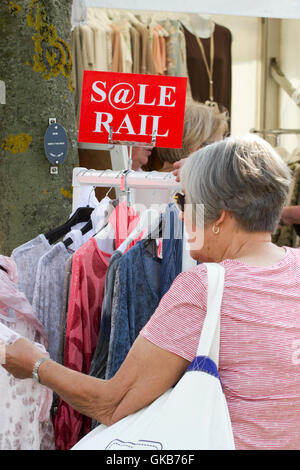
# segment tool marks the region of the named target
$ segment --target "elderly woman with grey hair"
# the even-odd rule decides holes
[[[288,169],[269,145],[258,137],[248,136],[242,139],[231,138],[205,147],[188,158],[181,172],[183,194],[177,198],[188,234],[192,257],[200,261],[221,263],[225,269],[225,284],[221,310],[221,326],[219,371],[231,418],[236,449],[299,449],[300,445],[300,365],[300,250],[275,246],[271,241],[271,235],[277,224],[288,193],[290,179]],[[78,411],[103,423],[109,425],[151,403],[179,380],[196,354],[198,340],[206,313],[207,283],[205,265],[199,264],[194,268],[180,274],[162,300],[150,320],[140,333],[122,366],[109,382],[75,372],[47,359],[36,369],[40,382],[56,391],[61,397]],[[29,378],[42,353],[26,340],[22,339],[7,347],[6,369],[18,378]]]

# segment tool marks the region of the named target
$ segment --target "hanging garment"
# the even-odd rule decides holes
[[[51,245],[42,233],[35,238],[21,245],[13,250],[11,254],[12,260],[16,263],[18,271],[18,289],[23,292],[30,303],[32,303],[37,267],[41,256],[51,249]]]
[[[111,327],[111,322],[112,302],[116,295],[115,288],[115,279],[119,264],[120,259],[123,254],[119,251],[115,251],[110,260],[106,276],[104,296],[102,305],[100,329],[97,342],[97,346],[93,357],[89,373],[89,375],[94,376],[98,378],[105,379],[105,375],[107,362]]]
[[[126,201],[122,201],[116,208],[112,213],[108,221],[114,229],[115,233],[115,248],[117,249],[126,239],[136,226],[139,220],[139,217],[132,206],[127,207]],[[128,249],[135,244],[137,240],[135,240],[129,245]]]
[[[106,197],[100,203],[93,198],[94,193],[89,190],[81,193],[83,204],[96,202],[96,206],[91,214],[91,230],[83,235],[79,229],[85,225],[85,222],[77,224],[73,227],[73,230],[66,235],[64,239],[71,239],[72,243],[67,249],[62,241],[54,245],[50,245],[44,235],[40,235],[34,239],[15,249],[12,254],[12,258],[16,261],[20,278],[18,284],[20,289],[24,292],[32,305],[37,317],[45,328],[49,344],[49,349],[50,357],[54,360],[61,363],[61,357],[59,356],[60,346],[59,348],[63,307],[65,270],[66,263],[70,256],[92,236],[104,223],[107,217],[113,209],[110,198]]]
[[[66,262],[73,252],[65,247],[63,242],[59,242],[50,249],[40,258],[36,274],[34,292],[32,303],[33,309],[35,310],[37,317],[45,329],[49,344],[48,350],[51,358],[58,362],[59,358],[58,356],[60,339],[60,333],[62,309],[63,292]]]
[[[101,322],[97,345],[90,368],[89,375],[94,376],[105,380],[109,348],[109,344],[112,327],[111,322],[112,312],[119,294],[119,279],[118,272],[119,262],[122,255],[121,251],[116,251],[111,258],[105,282],[105,290],[101,315]],[[92,420],[92,428],[96,427],[99,423],[95,420]]]
[[[40,323],[32,306],[28,301],[25,295],[17,288],[18,276],[17,267],[15,263],[11,258],[0,255],[0,265],[5,269],[0,271],[0,313],[6,320],[11,310],[13,313],[13,318],[17,318],[18,320],[22,320],[27,324],[31,325],[35,332],[34,341],[41,343],[47,348],[47,339],[44,327]]]
[[[53,429],[50,413],[52,401],[52,391],[30,379],[23,380],[15,378],[0,366],[0,394],[1,398],[0,407],[0,450],[54,450],[55,448]],[[5,343],[11,343],[19,338],[24,337],[27,339],[34,337],[34,330],[22,320],[12,320],[5,322],[1,316],[0,321],[0,339]],[[45,349],[39,345],[41,350],[45,353]]]
[[[162,32],[163,29],[161,25],[158,24],[153,27],[153,57],[156,69],[156,73],[161,75],[165,74],[167,70],[166,57],[166,42]]]
[[[133,63],[132,54],[131,42],[130,29],[130,24],[126,21],[122,22],[118,25],[120,29],[121,35],[121,36],[122,58],[123,62],[122,68],[125,73],[132,73],[132,67]]]
[[[156,74],[156,70],[154,62],[152,47],[149,35],[149,31],[146,25],[139,22],[134,25],[140,35],[141,42],[140,55],[140,72],[138,73],[145,74]]]
[[[109,349],[105,376],[106,380],[112,378],[120,367],[139,333],[154,312],[161,298],[170,287],[176,276],[181,272],[182,264],[182,223],[178,216],[178,212],[174,204],[170,204],[163,214],[162,231],[163,240],[162,247],[162,261],[157,255],[157,245],[155,239],[150,240],[150,244],[144,241],[139,242],[120,258],[115,276],[114,295],[111,308],[111,328],[109,340]]]
[[[105,278],[110,255],[106,255],[99,250],[95,239],[93,237],[74,254],[72,260],[72,271],[67,319],[67,326],[64,353],[64,366],[88,374],[93,354],[96,347],[101,317],[101,310],[104,291]],[[90,420],[76,411],[60,399],[54,421],[55,426],[56,448],[61,450],[70,448],[82,436],[89,432],[91,425]]]
[[[167,20],[160,21],[161,24],[168,33],[169,36],[166,39],[166,49],[167,75],[173,76],[188,77],[188,74],[186,58],[186,48],[185,37],[183,32],[181,28],[181,24],[176,20],[169,19]]]
[[[95,54],[97,54],[97,47],[102,56],[100,61],[104,61],[105,69],[104,70],[111,71],[112,65],[112,27],[111,29],[112,21],[108,17],[107,13],[104,10],[97,8],[93,9],[88,9],[88,11],[91,11],[91,15],[96,22],[104,29],[105,33],[105,42],[95,45]]]
[[[161,260],[151,255],[145,248],[143,240],[139,242],[121,257],[118,270],[119,284],[118,282],[119,289],[114,298],[114,305],[112,306],[111,329],[108,357],[108,361],[106,371],[106,379],[112,378],[122,364],[134,341],[155,310],[160,300],[159,293],[159,284],[160,278]],[[151,240],[152,243],[156,244],[156,240]]]
[[[73,241],[67,245],[69,249],[75,251],[86,242],[96,233],[101,229],[109,215],[111,214],[114,208],[111,204],[111,199],[108,197],[104,197],[101,202],[97,202],[94,209],[91,213],[90,218],[91,223],[90,226],[90,230],[83,234],[81,231],[84,227],[86,223],[80,223],[73,226],[71,231],[66,235],[63,240],[71,239]]]
[[[179,219],[179,214],[175,204],[169,204],[163,216],[163,227],[162,258],[162,264],[161,268],[162,272],[160,280],[160,299],[168,291],[177,275],[182,271],[183,232],[183,221]]]
[[[118,26],[114,24],[111,25],[112,33],[112,58],[111,71],[114,72],[123,72],[123,62],[122,51],[121,34],[120,30]]]
[[[108,17],[106,13],[98,8],[88,8],[88,17],[89,25],[93,31],[94,44],[95,64],[94,70],[101,71],[111,71],[112,53],[112,31],[111,26],[112,22]]]
[[[87,16],[87,9],[86,5],[85,0],[73,0],[72,6],[71,21],[71,28],[72,32],[75,27],[83,24],[87,24],[88,21]]]
[[[30,303],[32,303],[34,291],[37,267],[41,257],[52,248],[52,246],[43,233],[33,239],[15,248],[11,253],[11,257],[17,266],[18,272],[18,287],[26,296]],[[94,189],[91,193],[90,188],[84,188],[81,192],[81,199],[78,201],[79,207],[83,207],[88,206],[96,208],[98,206],[103,207],[96,198]],[[91,218],[94,223],[93,229],[97,230],[99,222],[101,224],[101,214],[99,214],[99,208],[97,211],[92,213]],[[79,230],[86,224],[84,223],[74,225],[73,230]],[[81,243],[83,243],[94,233],[88,233],[83,238]],[[72,234],[68,233],[65,238],[72,237],[75,239],[76,234]],[[111,200],[107,197],[105,204]],[[106,210],[106,206],[102,209]],[[73,213],[69,216],[71,217]],[[74,211],[77,209],[77,206]]]
[[[62,311],[61,319],[60,334],[59,346],[58,355],[58,359],[59,363],[63,364],[64,360],[64,353],[65,343],[67,324],[67,314],[69,302],[72,270],[73,254],[67,261],[65,269],[65,277],[63,290]]]
[[[141,42],[140,37],[140,33],[133,25],[130,29],[131,42],[132,54],[132,62],[133,60],[132,67],[132,73],[140,73],[140,52],[141,54],[140,46]]]
[[[230,116],[231,110],[231,48],[232,36],[230,31],[225,27],[215,23],[214,36],[214,48],[213,73],[213,91],[214,101],[224,106],[228,111]],[[204,102],[209,99],[209,80],[202,53],[195,36],[191,33],[182,25],[183,30],[185,35],[187,64],[190,85],[193,98],[197,101]],[[207,60],[210,66],[210,54],[211,42],[210,38],[201,38]]]
[[[99,21],[96,17],[91,16],[89,19],[89,25],[93,31],[94,49],[95,60],[94,63],[94,71],[109,71],[110,63],[108,56],[108,52],[111,48],[110,41],[111,43],[111,29],[109,25]]]
[[[102,379],[110,377],[116,366],[114,364],[116,353],[114,352],[115,344],[112,333],[112,328],[114,332],[116,326],[112,327],[112,322],[116,325],[118,321],[120,302],[120,263],[128,266],[128,278],[125,270],[125,277],[136,286],[136,282],[140,283],[140,288],[134,287],[141,299],[149,294],[150,312],[155,310],[155,306],[162,296],[169,288],[176,276],[181,272],[182,260],[182,223],[178,216],[178,212],[174,204],[169,204],[162,216],[162,251],[165,255],[162,260],[158,253],[156,238],[159,234],[151,234],[150,243],[146,240],[135,245],[135,251],[129,250],[127,259],[122,257],[121,253],[116,251],[111,259],[107,274],[104,299],[102,309],[102,320],[96,349],[89,374]],[[128,291],[123,300],[127,309],[134,312],[139,309],[135,303],[135,297],[131,292],[131,287],[128,287]],[[136,333],[132,333],[125,349],[131,346]],[[136,263],[143,274],[139,277],[135,270]],[[109,348],[110,350],[109,366],[107,366]],[[124,358],[124,351],[121,355],[121,363]],[[129,323],[129,315],[127,311],[127,319]]]
[[[90,26],[87,24],[85,25],[81,25],[78,27],[80,32],[81,48],[82,57],[83,63],[83,70],[89,70],[91,71],[95,69],[95,58],[94,43],[93,32]]]
[[[96,239],[92,238],[72,256],[72,270],[67,319],[67,324],[64,354],[64,365],[74,370],[88,374],[90,369],[92,359],[97,345],[101,316],[106,274],[111,255],[100,251]],[[56,448],[62,450],[70,449],[75,443],[91,429],[91,420],[76,411],[60,398],[54,421]],[[115,243],[117,248],[127,236],[128,232],[133,230],[138,222],[139,218],[132,207],[127,207],[125,202],[119,204],[108,219],[115,231]]]
[[[109,259],[111,255],[101,252],[98,247],[96,240],[92,237],[88,242],[81,247],[72,257],[72,270],[67,321],[67,330],[65,346],[65,358],[67,357],[69,361],[67,366],[75,370],[81,369],[82,373],[88,373],[92,356],[96,347],[101,317],[101,310],[103,298],[106,273],[108,266]]]
[[[50,416],[50,411],[53,395],[51,390],[35,382],[31,379],[23,380],[16,379],[0,366],[0,395],[2,399],[0,405],[0,450],[49,450],[54,449],[54,438],[52,422]],[[17,289],[17,266],[11,258],[0,256],[0,264],[4,269],[0,269],[0,342],[11,343],[15,341],[21,336],[35,343],[44,353],[47,342],[44,329],[37,319],[31,306],[23,293]]]

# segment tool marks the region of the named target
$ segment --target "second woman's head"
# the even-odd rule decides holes
[[[159,157],[162,163],[167,163],[172,164],[175,162],[187,157],[192,153],[206,145],[223,139],[228,131],[228,119],[226,111],[223,113],[219,112],[218,108],[211,107],[190,98],[186,103],[182,142],[182,148],[178,149],[170,148],[158,148],[157,151]]]

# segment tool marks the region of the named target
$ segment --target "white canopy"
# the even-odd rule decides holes
[[[293,19],[300,18],[300,0],[205,0],[151,0],[151,2],[148,0],[85,0],[86,6],[89,7],[110,8],[136,10],[180,12],[207,14],[212,14],[276,18],[288,18]]]

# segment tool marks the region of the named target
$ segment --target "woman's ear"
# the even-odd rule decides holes
[[[229,215],[229,212],[225,210],[222,210],[220,215],[218,219],[214,222],[214,224],[216,227],[220,226]]]

